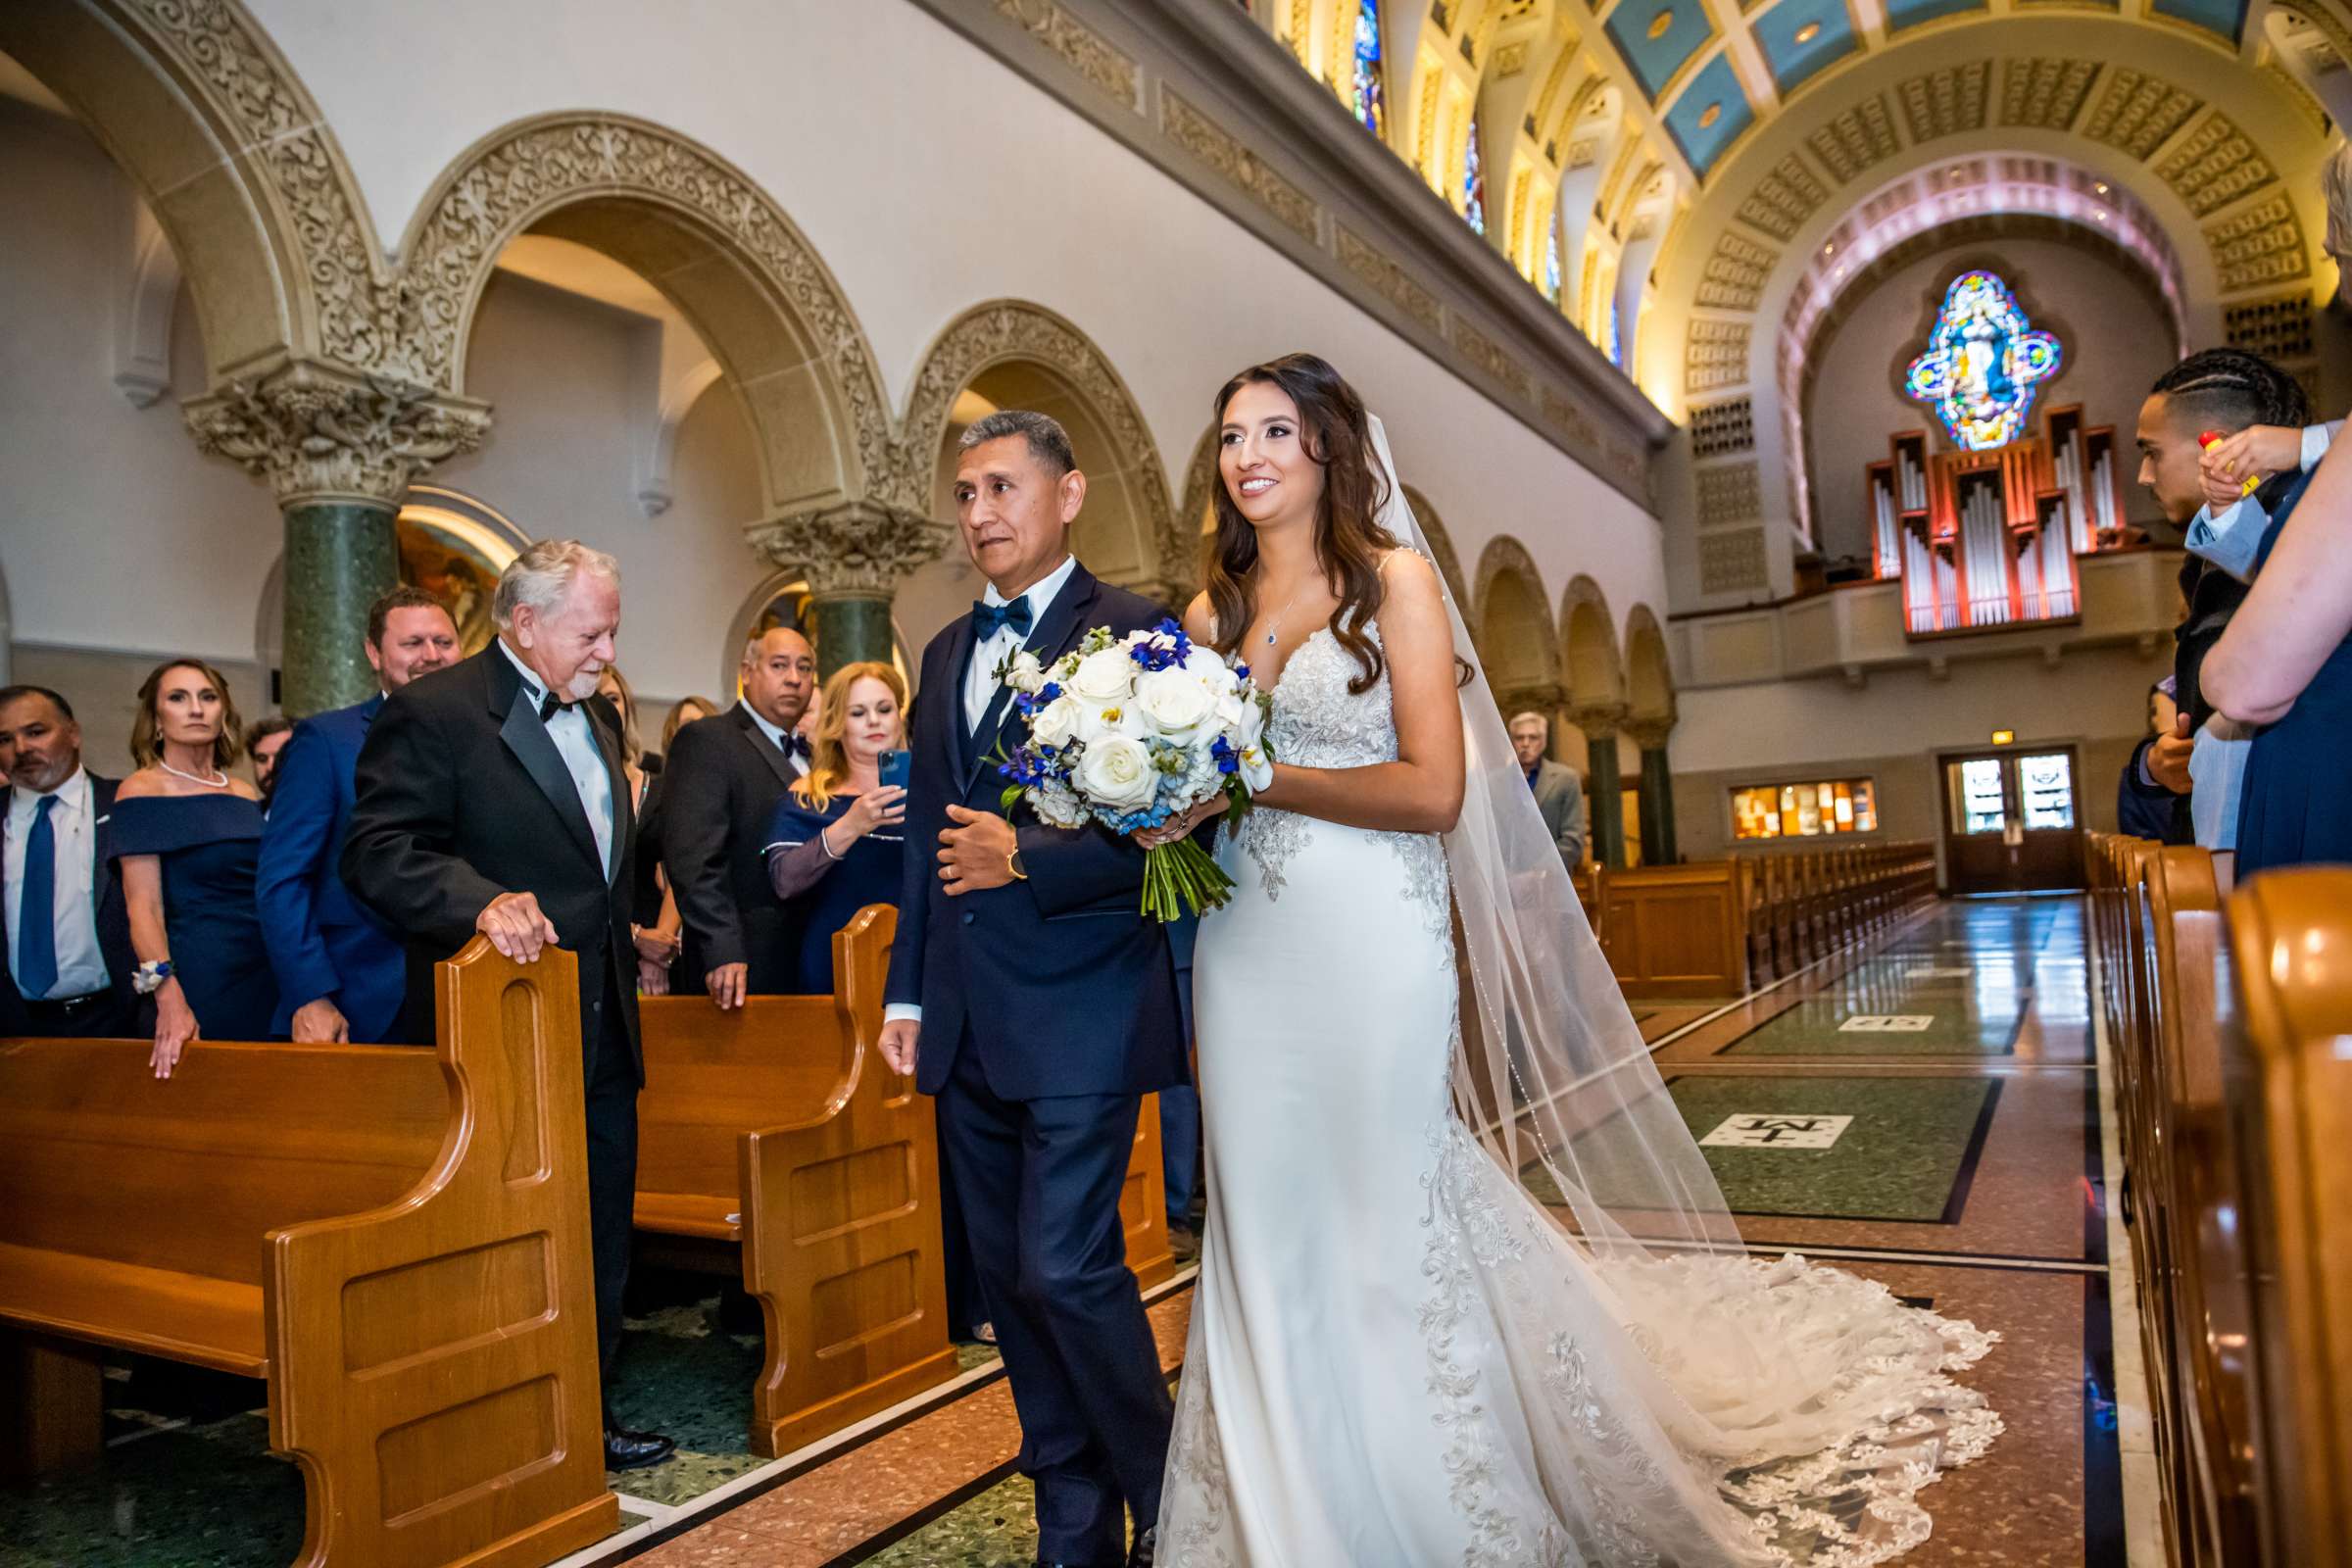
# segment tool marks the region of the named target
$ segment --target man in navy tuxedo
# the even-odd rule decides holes
[[[118,782],[82,768],[79,727],[65,697],[44,687],[17,685],[0,688],[0,768],[9,779],[0,821],[0,865],[4,865],[5,902],[0,902],[0,945],[5,948],[8,984],[0,987],[0,1036],[95,1038],[145,1035],[152,1028],[131,984],[137,961],[131,947],[124,896],[114,865],[110,820]]]
[[[420,588],[401,586],[377,599],[368,612],[365,652],[380,682],[380,694],[363,703],[315,715],[296,725],[279,760],[258,859],[255,894],[266,947],[278,982],[279,1004],[272,1029],[299,1042],[381,1043],[399,1038],[407,980],[405,948],[400,938],[354,899],[343,883],[339,865],[350,823],[359,755],[385,698],[416,677],[457,662],[460,648],[455,622],[441,602]]]
[[[962,541],[989,584],[986,597],[926,648],[914,723],[907,844],[938,847],[935,858],[908,855],[880,1045],[890,1064],[936,1098],[938,1131],[1024,1429],[1018,1466],[1034,1480],[1041,1563],[1150,1564],[1173,1411],[1150,1324],[1125,1258],[1118,1204],[1144,1095],[1190,1081],[1169,944],[1163,928],[1140,914],[1144,853],[1102,828],[1062,830],[999,814],[1003,780],[989,763],[1009,705],[999,671],[1023,648],[1050,663],[1100,625],[1121,634],[1165,619],[1163,608],[1094,578],[1067,551],[1087,486],[1061,426],[1041,414],[1003,410],[963,433],[954,489]],[[1132,1512],[1138,1538],[1128,1553],[1125,1515]]]

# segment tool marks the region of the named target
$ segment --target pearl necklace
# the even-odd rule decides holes
[[[158,765],[166,772],[205,787],[218,789],[229,787],[231,781],[223,771],[210,778],[180,770],[159,757]]]

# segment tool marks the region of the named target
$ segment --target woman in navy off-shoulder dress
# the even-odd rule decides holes
[[[211,665],[191,659],[160,664],[141,686],[130,749],[140,767],[121,784],[113,811],[113,835],[140,974],[135,984],[152,991],[157,1008],[153,1062],[158,1076],[168,1078],[192,1041],[268,1039],[277,994],[255,906],[254,876],[264,817],[255,787],[226,771],[238,760],[241,726],[224,680]]]
[[[772,889],[792,913],[791,929],[797,948],[793,993],[829,995],[834,989],[833,937],[867,905],[897,905],[903,868],[905,790],[879,785],[880,754],[904,746],[905,682],[894,667],[878,662],[847,665],[826,682],[809,769],[785,795],[772,818],[762,849]]]

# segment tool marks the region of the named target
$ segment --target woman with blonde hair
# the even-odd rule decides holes
[[[278,998],[255,905],[255,872],[264,818],[256,787],[227,771],[240,760],[242,727],[224,677],[204,661],[183,658],[159,664],[142,683],[129,746],[139,768],[120,785],[113,812],[114,843],[138,967],[133,986],[157,1005],[152,1064],[158,1077],[169,1077],[188,1046],[203,1036],[224,1040],[267,1040]]]
[[[809,768],[792,787],[775,810],[762,852],[771,886],[790,912],[798,953],[793,991],[799,994],[831,994],[834,985],[832,938],[860,908],[873,904],[896,904],[900,892],[904,846],[905,788],[880,784],[881,754],[905,746],[906,688],[904,678],[892,664],[867,661],[844,666],[826,681]]]

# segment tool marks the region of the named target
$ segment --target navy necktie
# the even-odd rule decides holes
[[[21,995],[29,1000],[45,999],[58,980],[55,923],[55,881],[56,838],[51,816],[58,798],[50,794],[39,799],[31,828],[26,837],[19,919],[17,978]]]
[[[1032,628],[1035,620],[1026,595],[1008,604],[994,607],[982,601],[975,601],[973,608],[975,643],[985,643],[1007,625],[1025,637]]]

